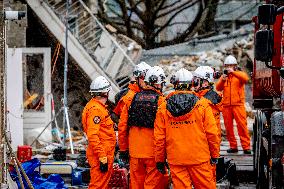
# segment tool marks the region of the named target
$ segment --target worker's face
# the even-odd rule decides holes
[[[200,89],[202,86],[202,79],[198,77],[194,77],[193,80],[193,89],[196,91],[200,90]]]
[[[208,81],[207,80],[203,80],[202,87],[205,88],[209,86],[210,85]]]
[[[161,91],[162,91],[163,85],[161,84],[155,84],[155,88],[160,90]]]
[[[233,65],[224,65],[225,70],[226,69],[230,68],[233,69],[234,69],[238,66],[235,64]]]
[[[145,88],[146,85],[144,81],[144,78],[139,78],[138,81],[139,85],[141,88]]]
[[[130,77],[130,82],[136,82],[136,78],[133,76]]]

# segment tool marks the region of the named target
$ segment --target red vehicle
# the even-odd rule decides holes
[[[284,72],[284,19],[284,7],[277,7],[277,5],[271,4],[260,5],[258,12],[258,16],[253,19],[255,23],[255,55],[253,77],[253,90],[254,108],[257,112],[254,125],[254,165],[257,181],[257,188],[261,189],[272,188],[284,188],[283,171],[284,173],[284,159],[283,155],[284,151]]]

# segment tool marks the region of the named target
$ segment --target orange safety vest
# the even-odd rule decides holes
[[[129,111],[132,101],[135,95],[135,93],[130,93],[132,94],[127,97],[126,98],[125,105],[122,111],[119,124],[118,127],[119,138],[119,142],[120,150],[124,151],[129,149],[130,155],[131,157],[138,158],[154,158],[154,129],[152,128],[140,127],[133,126],[129,127],[128,125]],[[164,97],[162,95],[159,91],[156,90],[154,91],[160,95],[158,101],[158,107],[164,101]]]

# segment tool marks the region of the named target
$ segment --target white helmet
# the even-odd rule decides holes
[[[137,77],[144,76],[145,78],[146,72],[152,67],[146,63],[146,62],[142,62],[138,64],[134,67],[133,74],[133,76],[137,78]]]
[[[211,67],[207,66],[199,66],[194,72],[194,74],[195,76],[203,79],[208,80],[209,83],[210,81],[210,83],[214,81],[214,71]]]
[[[234,56],[230,55],[226,57],[224,61],[224,64],[227,65],[234,65],[238,64],[236,58]]]
[[[176,84],[186,84],[191,83],[193,78],[193,74],[191,72],[184,68],[182,68],[176,72],[172,77],[171,79],[171,83],[175,85]]]
[[[100,93],[104,93],[109,92],[112,88],[110,83],[105,77],[101,76],[98,77],[92,81],[91,85],[90,86],[90,92]]]
[[[146,74],[144,81],[149,83],[150,84],[160,84],[165,83],[165,79],[166,77],[164,72],[162,68],[158,66],[153,66],[155,67],[151,67]]]

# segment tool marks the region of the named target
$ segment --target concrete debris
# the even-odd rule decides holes
[[[242,62],[243,57],[247,56],[250,60],[251,58],[251,51],[253,48],[253,37],[254,36],[250,35],[247,37],[235,42],[232,46],[230,46],[224,45],[226,46],[221,45],[219,49],[209,50],[211,51],[203,51],[199,52],[194,55],[184,56],[173,56],[166,59],[163,59],[157,64],[165,69],[166,74],[170,75],[171,74],[176,71],[182,67],[183,67],[191,71],[195,70],[197,66],[206,65],[213,67],[217,70],[221,70],[221,69],[223,65],[223,61],[228,54],[233,54],[237,57],[240,62],[241,67],[245,67],[246,62]]]
[[[52,140],[43,142],[44,141],[36,141],[41,143],[34,146],[33,153],[33,158],[37,158],[44,162],[49,159],[52,159],[52,155],[53,151],[59,147],[62,147],[62,144],[59,143],[54,136],[53,136]],[[75,154],[79,154],[80,151],[85,150],[86,150],[87,144],[87,139],[82,131],[76,131],[71,129],[72,138],[73,142],[73,146],[74,148]],[[71,149],[68,136],[66,136],[66,144],[65,142],[67,154],[69,154],[71,153]],[[64,133],[62,129],[61,133]],[[63,140],[63,135],[62,138]]]

